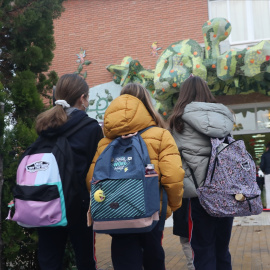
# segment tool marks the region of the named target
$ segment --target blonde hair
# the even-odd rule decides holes
[[[55,98],[57,100],[65,100],[72,108],[76,104],[77,100],[83,95],[87,97],[89,91],[89,87],[83,78],[75,74],[64,74],[58,81],[56,85]],[[38,115],[36,121],[36,130],[38,134],[45,130],[49,128],[55,128],[60,126],[67,122],[68,117],[64,109],[61,105],[56,105],[56,106]]]
[[[130,83],[128,84],[122,88],[120,95],[127,94],[134,96],[141,100],[144,105],[156,123],[159,127],[165,128],[165,123],[161,117],[158,113],[154,108],[149,94],[147,89],[141,85],[137,83]]]

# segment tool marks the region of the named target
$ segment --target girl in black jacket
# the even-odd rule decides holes
[[[89,203],[89,195],[85,181],[87,173],[98,144],[99,140],[103,137],[102,130],[97,121],[93,119],[92,121],[67,138],[73,152],[73,157],[77,179],[80,183],[80,190],[81,204],[78,210],[79,214],[79,218],[75,220],[68,220],[68,226],[64,227],[42,227],[38,229],[39,240],[38,253],[39,264],[42,270],[62,270],[62,263],[67,239],[69,236],[75,253],[77,269],[82,270],[96,270],[96,261],[94,251],[94,236],[92,227],[87,227],[87,220],[86,220]],[[47,137],[53,138],[65,133],[76,125],[81,121],[89,116],[84,112],[89,104],[89,88],[86,82],[79,76],[75,74],[66,74],[61,77],[56,86],[55,98],[56,98],[55,106],[49,110],[44,112],[37,117],[36,124],[37,134]]]

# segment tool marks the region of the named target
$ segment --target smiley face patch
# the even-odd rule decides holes
[[[99,202],[103,202],[105,200],[105,196],[103,191],[99,189],[100,190],[98,190],[94,193],[94,197],[95,201]]]

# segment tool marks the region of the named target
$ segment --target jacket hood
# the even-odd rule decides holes
[[[193,128],[198,131],[210,137],[217,137],[221,138],[229,134],[232,130],[234,121],[233,116],[231,112],[227,107],[222,104],[217,103],[193,102],[185,106],[184,114],[182,115],[182,119]]]
[[[46,130],[41,132],[41,135],[45,137],[51,137],[58,136],[64,133],[68,130],[77,125],[84,117],[88,117],[86,113],[84,111],[76,109],[70,115],[67,122],[61,126],[57,128],[50,128]]]
[[[107,109],[105,113],[104,120],[105,118],[104,125],[104,133],[107,138],[113,139],[119,136],[139,131],[147,127],[156,125],[154,120],[147,110],[142,102],[137,98],[131,95],[126,94],[120,96],[113,100]]]

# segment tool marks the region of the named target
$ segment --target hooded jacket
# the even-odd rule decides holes
[[[89,205],[89,193],[85,182],[86,176],[93,158],[96,151],[99,140],[103,137],[102,130],[96,119],[67,138],[72,149],[74,154],[74,163],[76,170],[77,178],[81,183],[81,195],[83,203],[87,208]],[[41,135],[45,137],[52,137],[59,136],[78,124],[82,119],[89,116],[85,112],[81,110],[75,109],[70,115],[67,122],[63,125],[57,128],[52,128],[42,131]]]
[[[157,127],[154,127],[142,133],[141,135],[145,142],[147,147],[151,162],[151,163],[155,165],[155,169],[159,176],[159,180],[167,192],[168,197],[167,218],[173,213],[171,212],[174,211],[180,207],[183,193],[183,183],[184,171],[182,168],[182,162],[175,142],[169,131],[165,129]],[[105,138],[99,142],[97,151],[90,168],[87,178],[89,184],[88,188],[90,189],[90,182],[92,178],[95,165],[95,163],[100,155],[112,140],[122,135],[134,133],[150,126],[155,126],[156,124],[152,117],[147,110],[142,102],[137,98],[133,96],[125,94],[120,96],[112,101],[112,102],[105,112],[104,129]]]
[[[197,197],[196,189],[189,168],[193,170],[198,186],[202,186],[205,179],[209,160],[211,153],[211,146],[210,137],[222,138],[228,135],[232,130],[234,121],[232,114],[228,108],[222,104],[214,103],[196,102],[192,102],[185,107],[182,117],[184,124],[182,133],[178,133],[174,129],[172,133],[182,157],[183,167],[186,173],[184,180],[184,198],[188,198]]]

